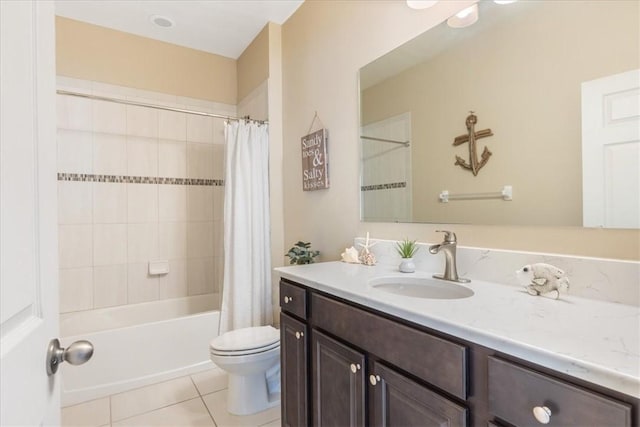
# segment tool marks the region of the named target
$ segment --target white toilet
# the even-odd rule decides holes
[[[240,415],[246,415],[255,413],[280,404],[280,335],[279,330],[271,326],[262,326],[239,329],[225,333],[213,339],[210,343],[210,358],[219,367],[228,373],[228,411],[233,414]]]

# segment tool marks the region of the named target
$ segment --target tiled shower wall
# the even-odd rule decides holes
[[[379,221],[406,222],[412,220],[411,147],[385,142],[365,139],[361,139],[362,149],[362,183],[361,188],[362,220],[367,221]],[[411,141],[411,113],[405,113],[400,115],[375,122],[362,127],[360,135],[399,141]]]
[[[58,180],[59,223],[60,305],[61,313],[217,292],[221,287],[223,268],[224,122],[220,119],[86,99],[58,94]],[[58,89],[66,90],[235,116],[235,106],[59,77]],[[171,272],[161,276],[148,275],[148,262],[168,259]]]

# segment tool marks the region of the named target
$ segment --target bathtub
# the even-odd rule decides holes
[[[60,320],[61,345],[65,347],[77,340],[86,339],[94,344],[94,356],[85,365],[73,366],[66,363],[61,365],[62,393],[62,406],[67,406],[204,370],[214,366],[209,358],[208,342],[218,334],[219,318],[219,299],[217,294],[209,294],[81,312],[62,314]]]

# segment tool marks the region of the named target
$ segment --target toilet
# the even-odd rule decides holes
[[[280,335],[279,330],[271,326],[260,326],[240,329],[224,333],[210,341],[210,358],[217,366],[228,373],[228,412],[237,415],[247,415],[262,411],[279,404],[280,400]]]

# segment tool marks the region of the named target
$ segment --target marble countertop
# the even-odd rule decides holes
[[[473,342],[583,380],[615,390],[640,399],[640,308],[631,306],[562,295],[559,299],[531,296],[522,288],[474,280],[466,286],[475,292],[470,298],[445,300],[416,298],[388,293],[371,287],[368,283],[370,279],[386,276],[417,277],[431,277],[432,272],[400,273],[397,268],[384,265],[368,266],[338,262],[328,262],[315,264],[275,268],[281,277],[388,314]]]

